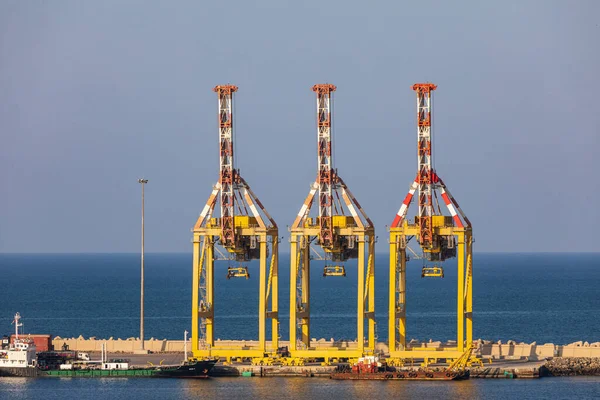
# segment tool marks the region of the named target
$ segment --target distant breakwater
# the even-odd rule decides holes
[[[544,365],[547,375],[552,376],[600,376],[600,357],[575,357],[571,358],[554,358],[547,361]]]

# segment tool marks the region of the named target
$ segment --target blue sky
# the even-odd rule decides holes
[[[236,165],[278,223],[284,237],[316,176],[316,139],[313,83],[335,83],[335,165],[376,226],[379,251],[386,250],[386,232],[416,173],[416,136],[413,82],[435,82],[435,167],[473,223],[477,251],[597,251],[596,227],[600,224],[597,200],[600,196],[598,168],[600,121],[597,93],[600,88],[599,3],[593,1],[413,2],[391,1],[275,1],[239,2],[75,0],[39,1],[2,0],[0,8],[0,252],[128,252],[140,249],[140,177],[146,177],[146,251],[191,252],[190,231],[218,176],[218,137],[214,85],[228,83],[240,86],[236,99]]]

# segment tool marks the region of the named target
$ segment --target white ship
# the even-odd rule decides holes
[[[18,312],[15,315],[13,323],[15,324],[15,340],[10,344],[8,349],[0,349],[0,368],[31,368],[36,366],[36,348],[32,339],[27,337],[19,337],[19,328],[23,325],[18,321],[22,318]]]

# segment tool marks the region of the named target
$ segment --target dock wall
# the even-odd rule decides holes
[[[585,342],[577,342],[566,345],[528,343],[518,343],[511,341],[504,343],[479,340],[473,344],[477,355],[483,358],[497,359],[526,358],[533,360],[540,360],[552,357],[600,357],[600,342],[591,343]],[[123,339],[119,338],[99,339],[92,337],[86,339],[81,336],[77,338],[67,338],[55,337],[52,341],[55,350],[60,350],[63,344],[67,344],[70,350],[85,351],[100,351],[102,343],[106,343],[107,351],[112,352],[132,352],[140,348],[139,339],[133,338]],[[145,341],[145,349],[154,352],[183,352],[184,348],[183,340],[151,339]],[[311,347],[318,348],[334,347],[339,348],[352,348],[356,346],[356,342],[333,342],[322,339],[311,341]],[[254,348],[257,343],[253,341],[216,341],[217,346],[225,348],[243,346],[247,348]],[[452,345],[452,343],[431,342],[427,343],[423,342],[412,341],[408,346],[417,347],[429,347],[441,349],[446,345]],[[378,343],[377,349],[386,354],[388,349],[384,343]],[[279,346],[286,346],[288,342],[282,341]],[[188,350],[191,350],[191,346],[188,342]]]
[[[81,336],[77,338],[62,338],[57,336],[51,341],[55,350],[60,350],[65,343],[70,350],[83,351],[100,351],[103,343],[105,343],[108,352],[132,352],[140,348],[140,343],[139,338],[132,338],[123,339],[119,338],[99,339],[95,337],[85,338]],[[184,348],[184,344],[183,340],[178,340],[158,339],[152,338],[144,341],[144,348],[152,352],[183,352]],[[222,348],[235,348],[254,349],[258,347],[258,341],[240,340],[215,340],[215,346]],[[335,342],[322,340],[312,340],[310,348],[330,348],[351,349],[356,348],[356,342],[346,341]],[[388,347],[382,343],[377,343],[377,349],[386,352]],[[280,341],[279,346],[286,346],[290,343],[286,341]],[[188,340],[188,351],[191,351],[191,345]]]
[[[600,342],[591,343],[585,342],[577,342],[566,345],[557,345],[550,343],[542,344],[530,343],[532,344],[521,343],[517,343],[510,341],[507,343],[494,343],[484,342],[479,348],[477,352],[480,357],[496,359],[525,358],[532,360],[541,360],[554,357],[600,357]]]

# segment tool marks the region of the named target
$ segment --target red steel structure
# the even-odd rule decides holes
[[[419,197],[418,220],[420,231],[420,244],[422,248],[431,248],[432,244],[432,223],[433,209],[432,194],[433,174],[431,162],[432,157],[431,150],[431,93],[437,86],[429,83],[413,85],[412,89],[417,92],[417,115],[418,137],[418,181]]]
[[[331,249],[334,245],[334,237],[332,217],[333,217],[333,184],[335,180],[336,171],[332,169],[332,155],[331,132],[332,119],[331,118],[331,95],[337,88],[332,84],[318,84],[313,86],[312,90],[316,93],[317,99],[318,153],[318,171],[319,201],[320,241],[323,248]]]
[[[216,86],[213,90],[218,94],[219,120],[220,156],[220,173],[219,182],[221,186],[220,198],[221,214],[222,243],[225,248],[231,248],[235,246],[234,213],[235,200],[234,189],[234,182],[236,178],[236,171],[234,167],[233,128],[233,93],[237,91],[239,87],[232,85],[225,85],[221,86]]]

